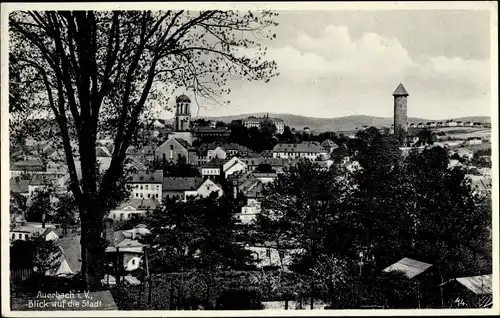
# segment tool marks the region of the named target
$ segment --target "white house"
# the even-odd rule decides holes
[[[223,164],[222,168],[224,175],[226,178],[230,175],[237,172],[242,171],[246,171],[248,167],[243,161],[236,157],[234,157],[230,159],[230,160]]]
[[[131,196],[132,199],[152,199],[161,200],[162,194],[163,170],[156,170],[154,171],[147,170],[143,171],[140,171],[131,176],[127,182],[128,185],[132,187]]]
[[[31,222],[24,222],[20,224],[17,224],[11,229],[9,234],[11,241],[21,240],[25,241],[30,240],[38,236],[43,237],[46,241],[53,240],[58,240],[59,236],[56,232],[56,226],[52,224],[46,224]]]
[[[126,220],[131,219],[133,215],[141,216],[150,211],[154,210],[160,203],[157,199],[153,198],[154,199],[137,199],[133,198],[128,200],[120,205],[115,209],[109,212],[109,217],[115,220]]]
[[[222,176],[222,169],[224,161],[223,161],[219,159],[214,159],[210,161],[201,165],[201,173],[204,178],[214,179],[218,177]]]
[[[482,139],[479,137],[472,137],[468,138],[465,142],[465,144],[469,145],[473,145],[482,144]]]
[[[273,182],[276,178],[279,175],[276,173],[264,173],[252,172],[253,176],[263,183],[265,184],[266,183]]]
[[[329,158],[330,152],[319,144],[318,142],[305,142],[298,144],[277,144],[273,149],[273,158],[283,158],[287,159],[304,158],[311,160],[323,159],[324,160]]]
[[[205,198],[212,194],[214,192],[218,193],[217,194],[219,198],[223,195],[223,191],[221,187],[211,180],[206,178],[196,190],[189,190],[184,192],[184,200],[187,200],[189,196],[190,197],[201,197]]]
[[[225,150],[219,146],[220,147],[216,147],[214,150],[208,151],[209,160],[214,159],[222,159],[222,160],[227,158],[227,154]]]

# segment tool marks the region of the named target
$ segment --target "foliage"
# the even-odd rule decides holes
[[[63,194],[58,197],[58,201],[56,206],[56,210],[52,220],[55,223],[60,224],[64,231],[66,231],[68,227],[78,224],[77,211],[77,207],[74,199],[71,194]]]
[[[20,194],[16,193],[15,193],[11,191],[10,194],[10,214],[24,215],[27,209],[27,201],[25,197]]]
[[[177,162],[165,161],[161,163],[161,167],[164,172],[164,176],[175,177],[201,177],[201,173],[199,169],[195,166],[187,163],[186,157],[179,155]]]
[[[223,291],[221,295],[217,300],[216,309],[221,310],[250,310],[263,309],[263,305],[261,301],[261,297],[259,289],[245,289],[237,289],[227,290]]]
[[[225,87],[228,79],[237,77],[247,80],[261,80],[266,82],[277,75],[275,62],[262,59],[266,51],[250,37],[257,34],[262,38],[272,39],[276,37],[270,28],[278,24],[273,20],[277,14],[266,10],[257,12],[215,11],[57,11],[15,11],[9,16],[10,62],[14,75],[10,80],[9,90],[10,96],[23,96],[29,103],[13,116],[10,127],[12,134],[25,134],[30,130],[39,139],[51,140],[55,149],[63,149],[71,180],[70,187],[80,211],[82,234],[83,277],[88,286],[97,289],[103,269],[97,266],[101,254],[98,250],[102,219],[118,202],[114,193],[119,192],[120,180],[124,175],[124,161],[127,150],[140,130],[139,119],[149,117],[156,101],[169,101],[163,96],[179,87],[192,88],[195,93],[210,99],[230,91]],[[98,136],[111,137],[114,143],[111,165],[102,177],[98,177],[95,146]],[[28,126],[35,121],[24,120],[38,114],[45,114],[46,129],[33,129]],[[81,166],[81,179],[77,174],[74,158],[79,156]],[[251,49],[254,55],[247,57],[245,49]]]
[[[256,167],[255,172],[262,173],[272,173],[276,172],[272,167],[270,164],[260,164]]]
[[[26,216],[26,220],[30,222],[40,222],[44,221],[47,222],[51,222],[52,220],[55,209],[54,205],[52,201],[53,196],[53,192],[49,190],[42,189],[38,189],[31,200],[31,203],[27,211]]]
[[[152,271],[162,271],[185,270],[193,268],[213,270],[213,269],[234,268],[241,264],[245,264],[249,257],[240,246],[234,243],[234,226],[233,214],[236,210],[230,198],[224,196],[218,199],[212,195],[208,198],[190,199],[186,202],[166,201],[164,205],[151,213],[145,221],[152,233],[145,241],[152,246],[151,257]]]
[[[18,240],[14,241],[10,248],[11,255],[10,260],[10,265],[11,269],[22,268],[34,268],[37,273],[44,276],[47,271],[55,270],[59,265],[58,261],[61,255],[61,251],[57,242],[52,240],[47,241],[45,238],[39,235],[35,235],[30,240],[26,241]]]

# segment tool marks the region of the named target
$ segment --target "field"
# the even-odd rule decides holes
[[[460,140],[466,140],[467,138],[476,137],[489,140],[491,135],[491,129],[485,128],[462,127],[451,127],[447,128],[438,128],[437,131],[441,131],[453,139]]]

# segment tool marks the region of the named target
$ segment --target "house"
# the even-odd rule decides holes
[[[288,267],[292,262],[294,254],[298,254],[303,253],[303,249],[293,248],[278,248],[276,243],[267,241],[261,244],[245,245],[245,249],[249,251],[256,262],[256,267],[261,268],[267,266],[288,268]]]
[[[131,188],[131,198],[138,199],[144,198],[147,199],[153,198],[157,200],[161,200],[162,196],[163,170],[146,170],[142,171],[139,171],[130,176],[127,183]]]
[[[464,122],[462,121],[456,121],[456,122],[457,125],[455,126],[462,127],[464,126]]]
[[[454,278],[439,285],[443,296],[443,301],[447,309],[448,308],[491,308],[492,304],[492,274],[487,275],[483,275],[464,277]]]
[[[138,269],[142,261],[143,252],[145,245],[139,242],[137,237],[134,233],[130,233],[123,231],[114,231],[112,220],[107,219],[106,224],[105,237],[108,243],[108,245],[105,250],[106,256],[106,263],[111,264],[116,264],[116,260],[119,259],[120,266],[124,271],[129,272]]]
[[[325,139],[321,144],[322,147],[324,148],[331,154],[333,150],[337,149],[338,147],[338,145],[330,139]]]
[[[272,123],[276,128],[276,133],[279,134],[283,134],[284,130],[284,123],[282,119],[276,118],[271,118],[267,115],[263,117],[260,117],[250,116],[242,120],[242,124],[248,129],[252,128],[253,127],[260,129],[264,121],[268,121]]]
[[[469,137],[465,142],[466,145],[473,145],[482,144],[482,139],[479,137]]]
[[[219,146],[215,143],[205,143],[196,148],[197,164],[201,165],[211,160],[211,155],[214,149],[215,149]]]
[[[227,161],[225,160],[217,159],[213,159],[208,162],[201,165],[201,173],[204,178],[215,179],[219,178],[223,175],[222,172],[223,166]]]
[[[468,121],[464,123],[464,126],[469,127],[473,127],[474,126],[474,122],[470,121]]]
[[[474,122],[473,125],[473,127],[477,128],[481,128],[483,127],[483,123],[479,122]]]
[[[460,162],[459,160],[455,159],[451,159],[449,160],[448,169],[456,168],[454,167],[459,167],[463,166]]]
[[[273,151],[270,149],[266,150],[263,150],[260,155],[262,156],[260,157],[268,158],[272,158],[273,156]]]
[[[451,151],[451,155],[456,154],[461,158],[467,159],[468,160],[472,160],[473,156],[473,151],[469,149],[465,148],[458,148],[458,149]]]
[[[61,234],[56,225],[52,224],[48,224],[33,222],[26,222],[22,219],[20,222],[16,222],[13,224],[9,234],[11,239],[11,241],[22,240],[26,241],[34,238],[40,236],[48,241],[53,240],[58,241],[60,234]]]
[[[25,174],[29,174],[42,173],[46,171],[46,168],[42,161],[37,159],[30,159],[28,160],[23,160],[15,162],[10,166],[10,173],[11,177],[20,176],[18,175]]]
[[[319,158],[325,159],[329,159],[329,151],[322,147],[319,143],[315,142],[304,142],[299,144],[277,144],[273,149],[273,158],[282,158],[289,159],[302,158],[306,158],[310,160],[315,160]]]
[[[223,164],[222,168],[225,179],[226,178],[230,175],[237,172],[242,171],[246,171],[248,167],[244,162],[237,157],[232,157],[230,160]]]
[[[19,194],[27,198],[28,198],[30,194],[29,191],[29,185],[31,181],[31,177],[29,176],[17,176],[19,177],[11,178],[10,181],[10,190],[11,192]]]
[[[170,138],[166,141],[155,150],[155,159],[157,163],[170,162],[177,163],[181,157],[184,157],[187,164],[196,164],[197,161],[195,149],[185,140],[180,138]]]
[[[273,182],[276,178],[279,175],[276,173],[266,173],[254,172],[252,173],[255,178],[265,184],[266,183]]]
[[[303,133],[306,134],[310,134],[311,133],[311,129],[310,128],[306,126],[306,127],[303,128]]]
[[[246,205],[241,208],[241,212],[236,214],[235,215],[239,222],[243,224],[247,224],[252,222],[256,220],[257,215],[261,212],[261,205],[260,201],[263,197],[262,193],[263,187],[263,182],[259,181],[253,184],[249,189],[245,189],[243,192],[247,199]]]
[[[55,193],[61,193],[66,192],[65,181],[67,177],[59,174],[51,174],[45,173],[47,174],[35,174],[31,176],[30,182],[28,186],[28,197],[32,198],[36,193],[36,192],[44,190],[54,189]]]
[[[417,124],[413,123],[410,123],[408,127],[411,128],[417,128]]]
[[[194,135],[197,139],[201,139],[209,137],[216,138],[224,139],[230,136],[230,130],[226,127],[197,127],[193,130],[194,134]]]
[[[137,149],[130,147],[127,151],[127,156],[130,158],[136,158],[140,160],[142,162],[146,163],[151,166],[154,165],[155,161],[155,152],[156,148],[154,146],[150,145],[146,145],[141,148]]]
[[[82,261],[81,247],[80,240],[81,239],[80,235],[75,235],[62,238],[58,241],[61,251],[59,258],[55,260],[56,264],[55,268],[47,273],[47,275],[54,276],[72,276],[76,274],[81,271]]]
[[[385,268],[382,272],[392,272],[394,271],[403,272],[407,278],[412,279],[428,270],[433,265],[426,263],[422,262],[408,258],[404,258],[399,261]]]
[[[223,160],[227,158],[228,156],[226,152],[222,147],[218,146],[213,150],[208,152],[208,159],[210,160],[217,159],[221,159]]]
[[[362,168],[359,162],[357,161],[352,161],[345,164],[346,169],[350,172],[353,173],[361,169]]]
[[[487,178],[492,178],[492,169],[490,168],[484,167],[482,168],[478,168],[479,173],[481,173],[481,175]]]
[[[446,126],[449,127],[457,127],[458,125],[458,123],[452,119],[447,121],[446,122]]]
[[[427,126],[423,123],[418,123],[416,126],[416,128],[421,128],[421,129],[426,127]]]
[[[428,122],[426,124],[427,127],[432,128],[437,127],[437,123],[432,121]]]
[[[203,198],[205,198],[209,196],[213,193],[217,193],[217,197],[221,197],[223,195],[223,191],[221,187],[213,181],[209,179],[206,179],[198,186],[196,190],[189,190],[184,192],[184,200],[186,200],[190,197]]]
[[[117,208],[110,211],[108,217],[119,221],[131,219],[133,215],[142,216],[148,212],[153,210],[161,204],[156,198],[147,199],[143,198],[139,199],[134,198],[126,201],[119,205]]]
[[[278,173],[284,173],[285,168],[295,163],[296,159],[269,158],[265,157],[257,157],[255,158],[241,158],[240,160],[246,164],[248,171],[254,171],[260,165],[267,165],[271,166],[272,170]]]
[[[477,176],[470,174],[466,174],[464,178],[470,182],[470,186],[473,192],[474,193],[480,196],[486,196],[491,195],[492,189],[492,179],[484,176]]]
[[[200,186],[204,181],[204,179],[199,177],[164,177],[162,185],[162,198],[181,199],[185,199],[185,191],[197,191]]]
[[[103,146],[99,146],[97,147],[96,148],[96,157],[97,161],[99,164],[99,169],[101,172],[106,171],[109,167],[111,163],[112,157],[112,155],[108,148],[107,148]]]

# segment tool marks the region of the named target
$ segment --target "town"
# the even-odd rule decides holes
[[[482,314],[498,310],[493,288],[496,264],[494,181],[495,121],[491,108],[496,98],[492,43],[494,5],[482,3],[484,10],[417,10],[403,2],[384,5],[383,10],[270,10],[267,6],[236,3],[220,10],[215,2],[212,9],[176,9],[156,2],[150,9],[127,10],[120,6],[94,10],[63,3],[44,11],[41,5],[34,11],[16,4],[5,5],[6,55],[2,76],[9,85],[2,132],[2,154],[9,157],[9,170],[2,173],[9,196],[9,214],[2,240],[8,258],[10,291],[1,294],[10,304],[1,313],[10,316],[44,310],[55,316],[66,311],[161,311],[206,311],[208,315],[222,311],[243,310],[314,312],[351,309],[385,310],[404,309],[411,315],[421,309],[435,309],[444,314],[450,309],[481,309]]]
[[[490,123],[448,121],[413,124],[407,122],[408,93],[401,83],[394,92],[394,124],[389,127],[361,127],[348,134],[332,132],[314,133],[307,126],[301,131],[291,128],[281,119],[267,116],[242,118],[228,123],[191,117],[191,98],[183,94],[175,98],[175,114],[173,126],[162,119],[152,119],[144,123],[141,142],[127,149],[125,195],[119,204],[108,212],[104,220],[106,272],[102,276],[102,285],[111,290],[120,308],[137,309],[151,308],[159,309],[220,308],[195,293],[194,285],[179,286],[179,279],[192,284],[206,261],[215,271],[206,285],[209,290],[211,284],[255,285],[267,308],[350,308],[345,306],[396,308],[403,306],[425,308],[431,307],[491,306],[491,271],[483,271],[484,265],[461,272],[462,276],[448,276],[456,271],[443,269],[433,250],[429,255],[400,250],[401,254],[391,256],[371,250],[369,245],[355,250],[354,263],[359,263],[359,277],[379,277],[382,273],[401,272],[406,285],[387,285],[404,289],[418,285],[418,292],[401,298],[386,295],[379,299],[330,301],[328,292],[336,282],[327,282],[324,293],[318,292],[329,276],[342,271],[338,260],[324,259],[315,291],[310,289],[309,275],[300,258],[311,253],[308,240],[318,236],[306,229],[313,224],[322,230],[321,218],[284,225],[279,215],[285,213],[296,222],[307,216],[292,216],[303,209],[295,204],[306,204],[316,196],[356,197],[363,187],[362,172],[373,164],[383,166],[388,162],[377,162],[376,146],[388,136],[400,142],[396,148],[377,151],[398,153],[394,162],[428,160],[442,153],[446,162],[444,170],[463,172],[475,208],[481,200],[490,209],[492,181],[491,160]],[[81,269],[80,233],[78,210],[69,191],[70,178],[63,154],[49,142],[21,139],[11,143],[10,189],[11,193],[11,272],[15,295],[23,292],[23,284],[33,278],[37,271],[47,277],[66,278],[76,277]],[[113,140],[104,137],[97,140],[96,153],[99,169],[104,172],[109,168],[113,155]],[[352,208],[347,198],[335,203],[341,216]],[[28,256],[27,241],[42,245],[34,256]],[[349,249],[350,243],[343,247],[344,237],[336,237],[334,249]],[[293,202],[287,203],[294,193],[303,193]],[[161,292],[169,294],[168,303],[159,296]],[[252,294],[242,294],[246,301],[253,301]],[[338,235],[349,237],[340,226]],[[79,157],[74,158],[80,176]],[[225,302],[221,290],[217,301]],[[382,235],[377,239],[392,240],[389,236]],[[176,255],[179,250],[185,250],[185,256]],[[154,290],[143,289],[145,283]],[[50,126],[48,119],[42,125]],[[443,209],[452,209],[444,203]],[[379,263],[378,259],[391,262]],[[324,235],[332,235],[329,229]]]

